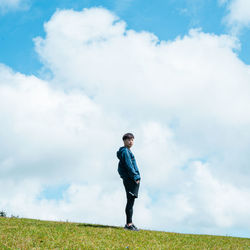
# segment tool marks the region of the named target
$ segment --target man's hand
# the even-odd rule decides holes
[[[139,184],[140,180],[137,180],[136,183]]]

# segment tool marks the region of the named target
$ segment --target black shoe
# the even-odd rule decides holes
[[[138,229],[133,223],[132,225],[136,231],[139,231],[141,229]]]
[[[139,231],[132,226],[134,225],[129,225],[129,226],[126,224],[125,223],[124,229],[134,231]]]

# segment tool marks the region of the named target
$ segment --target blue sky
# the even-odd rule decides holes
[[[187,34],[188,30],[192,28],[200,28],[205,32],[220,34],[229,33],[229,29],[223,21],[223,17],[228,13],[225,5],[221,6],[216,0],[203,1],[205,0],[177,0],[179,1],[170,0],[166,1],[162,0],[150,1],[134,0],[116,1],[112,0],[106,1],[88,0],[81,0],[69,1],[64,0],[42,1],[30,1],[28,8],[17,10],[12,10],[2,13],[1,17],[0,38],[0,46],[1,48],[0,61],[18,71],[28,74],[36,74],[42,66],[34,49],[33,37],[44,36],[44,30],[43,26],[44,22],[48,21],[53,14],[58,9],[66,9],[83,10],[81,9],[97,6],[102,6],[114,12],[122,19],[126,21],[128,28],[138,31],[145,30],[153,33],[162,40],[172,40],[179,36]],[[244,29],[239,36],[242,48],[239,52],[239,57],[246,63],[250,63],[250,47],[249,43],[250,33],[249,29]],[[23,61],[25,57],[25,64]]]
[[[1,171],[0,188],[8,191],[0,196],[1,210],[24,217],[117,225],[123,225],[125,217],[124,210],[126,199],[124,191],[117,169],[116,151],[123,145],[121,138],[125,132],[135,133],[135,144],[132,149],[141,173],[140,199],[135,202],[135,222],[143,228],[180,232],[231,235],[250,237],[250,217],[249,153],[250,129],[249,67],[250,61],[250,3],[243,0],[185,0],[153,1],[145,0],[106,1],[62,0],[46,1],[16,0],[11,2],[2,0],[0,4],[0,117],[1,121],[0,130],[0,165]]]

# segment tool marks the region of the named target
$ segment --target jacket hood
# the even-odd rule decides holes
[[[125,150],[125,146],[122,147],[121,146],[117,152],[117,157],[120,161],[121,159],[121,155],[124,150]]]

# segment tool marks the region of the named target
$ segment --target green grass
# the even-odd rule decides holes
[[[134,231],[128,231],[120,227],[109,226],[93,224],[47,221],[31,219],[2,217],[0,220],[0,249],[234,249],[250,249],[250,238],[242,238],[223,236],[200,235],[172,233],[157,231],[146,230]]]

